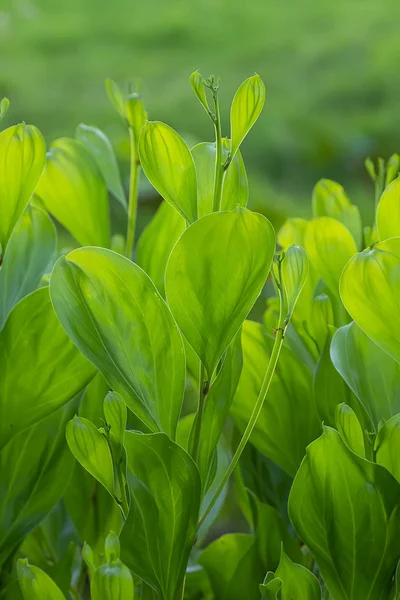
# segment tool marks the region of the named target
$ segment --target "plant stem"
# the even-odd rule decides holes
[[[215,172],[214,187],[213,208],[213,212],[219,211],[221,207],[222,185],[225,171],[224,170],[222,155],[222,136],[220,112],[218,96],[218,90],[213,90],[213,96],[215,111],[215,118],[214,123],[216,139],[216,149]]]
[[[129,126],[131,159],[130,168],[130,178],[129,197],[128,214],[127,233],[125,251],[125,255],[131,260],[134,245],[136,224],[137,215],[138,195],[140,172],[140,166],[136,150],[133,128]]]
[[[207,389],[205,389],[205,384],[204,380],[205,372],[204,367],[202,362],[200,362],[199,385],[199,400],[197,413],[195,418],[194,429],[194,435],[192,449],[192,457],[197,464],[198,461],[200,449],[201,431],[207,393]]]
[[[274,344],[268,365],[261,387],[258,397],[247,425],[239,444],[228,468],[216,492],[207,508],[201,517],[199,523],[199,527],[204,522],[225,486],[238,463],[242,453],[251,435],[260,414],[271,383],[275,370],[283,343],[287,326],[287,322],[283,317],[283,300],[282,295],[279,291],[280,303],[280,313],[277,327],[274,332],[275,336]]]

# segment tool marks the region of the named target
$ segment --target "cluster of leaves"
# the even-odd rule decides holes
[[[106,82],[110,99],[129,130],[131,149],[130,197],[126,198],[112,147],[106,136],[96,128],[79,125],[75,139],[58,139],[47,154],[42,136],[34,126],[20,124],[0,132],[0,406],[0,596],[2,600],[76,599],[111,600],[257,600],[261,597],[278,600],[400,600],[400,578],[395,572],[400,556],[400,470],[396,456],[400,449],[400,200],[399,157],[366,166],[376,186],[376,221],[367,228],[339,184],[325,179],[316,185],[312,198],[313,220],[289,219],[276,235],[268,219],[247,209],[248,186],[240,145],[262,111],[266,89],[257,74],[241,84],[232,102],[230,139],[222,138],[218,94],[219,82],[194,72],[190,85],[215,128],[215,143],[204,142],[190,149],[175,131],[163,123],[148,121],[141,97],[133,91],[126,98],[114,81]],[[142,170],[164,201],[135,246],[138,187]],[[210,543],[210,533],[233,482],[234,496],[248,526],[244,533],[228,533]],[[111,235],[109,196],[120,202],[127,212],[127,237]],[[262,324],[247,318],[268,279],[271,292]],[[68,231],[79,247],[60,252],[52,217]],[[0,115],[9,107],[3,100]]]

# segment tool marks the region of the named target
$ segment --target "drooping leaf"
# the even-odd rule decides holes
[[[306,233],[305,246],[310,262],[313,266],[318,274],[325,283],[332,294],[339,298],[339,281],[343,268],[347,262],[357,251],[356,244],[351,234],[345,225],[330,217],[323,217],[312,220],[309,224]]]
[[[321,179],[314,188],[312,198],[313,217],[331,217],[343,223],[349,230],[352,234],[358,248],[361,248],[363,229],[359,209],[349,201],[342,186],[334,181],[326,179]]]
[[[0,270],[0,330],[4,324],[10,312],[17,302],[37,288],[42,276],[51,265],[51,261],[55,255],[57,240],[56,230],[51,220],[45,212],[33,205],[28,205],[15,227],[9,241]]]
[[[242,208],[229,212],[218,212],[207,215],[195,223],[184,232],[174,247],[167,266],[166,277],[166,293],[170,308],[182,332],[203,363],[210,379],[219,360],[243,322],[261,291],[269,272],[275,248],[275,236],[271,224],[265,217]]]
[[[396,177],[387,187],[384,191],[378,203],[376,214],[376,223],[380,240],[386,240],[386,239],[400,236],[400,177]]]
[[[96,479],[105,487],[112,497],[114,497],[114,473],[111,452],[106,438],[91,421],[81,417],[75,416],[68,424],[66,430],[66,437],[70,450],[79,463]]]
[[[58,321],[51,305],[48,288],[41,288],[20,301],[12,311],[0,335],[0,411],[2,416],[0,420],[0,448],[16,434],[53,412],[82,390],[95,373],[92,365],[85,359],[71,342]]]
[[[149,276],[157,288],[161,295],[165,296],[165,288],[164,283],[166,266],[172,249],[178,239],[185,229],[185,221],[183,217],[166,202],[164,201],[160,206],[155,215],[149,224],[145,229],[139,239],[136,252],[136,262]]]
[[[76,137],[86,148],[90,153],[95,161],[102,175],[109,190],[122,205],[127,210],[127,201],[114,151],[110,141],[103,131],[95,127],[91,127],[84,124],[80,124],[77,129],[76,133]]]
[[[45,571],[35,566],[29,565],[28,560],[26,559],[19,559],[17,566],[19,583],[24,600],[65,600],[65,597],[58,587]]]
[[[304,364],[288,348],[284,346],[266,399],[250,440],[258,450],[275,462],[289,474],[294,475],[305,453],[306,446],[320,434],[320,423],[315,409],[311,386],[312,374]],[[259,393],[272,349],[273,340],[268,338],[260,324],[246,320],[242,329],[243,367],[231,412],[234,421],[241,431],[245,429]]]
[[[338,329],[332,340],[331,351],[331,358],[334,366],[363,405],[376,431],[381,419],[388,420],[400,411],[400,364],[393,359],[376,344],[358,327],[356,323],[352,323]]]
[[[200,505],[200,477],[194,462],[185,450],[173,442],[164,433],[152,434],[143,434],[127,431],[125,437],[125,445],[128,459],[129,483],[131,494],[131,509],[120,536],[122,560],[133,572],[155,590],[166,600],[176,600],[182,592],[183,579],[196,532]]]
[[[191,151],[194,159],[197,175],[197,197],[199,218],[214,211],[213,206],[215,171],[216,147],[215,143],[202,142],[193,147]],[[248,200],[248,187],[247,176],[243,160],[240,151],[238,151],[225,174],[223,180],[221,198],[221,210],[234,210],[238,205],[246,208]],[[230,144],[225,138],[222,141],[222,154],[225,159],[228,157]]]
[[[45,163],[46,146],[43,137],[37,128],[31,125],[20,124],[8,128],[0,132],[0,209],[1,213],[0,226],[0,245],[3,254],[13,230],[29,201],[41,176]]]
[[[263,575],[263,569],[257,553],[257,549],[254,536],[247,534],[226,534],[209,545],[200,555],[198,561],[205,569],[209,577],[215,596],[219,600],[259,600],[259,584]]]
[[[50,284],[51,297],[58,317],[68,334],[84,355],[96,365],[112,388],[121,394],[130,409],[153,431],[162,430],[174,438],[182,402],[185,379],[185,359],[182,339],[168,308],[151,281],[142,269],[124,257],[109,250],[98,248],[81,248],[59,259],[53,271]]]
[[[282,548],[282,552],[279,565],[274,576],[282,580],[281,595],[281,600],[321,600],[322,593],[319,581],[316,577],[310,570],[299,564],[294,563],[287,555]]]
[[[194,71],[190,76],[190,83],[193,91],[196,96],[207,113],[208,114],[211,112],[209,107],[205,90],[204,80],[202,76],[198,71]]]
[[[230,116],[231,130],[231,157],[233,158],[242,142],[258,118],[264,105],[265,99],[265,86],[258,74],[255,75],[245,80],[238,89],[232,101]]]
[[[373,249],[362,252],[353,257],[347,264],[341,277],[340,288],[341,297],[344,305],[351,316],[364,333],[395,360],[400,363],[400,280],[398,275],[400,264],[400,238],[393,238],[376,245]]]
[[[108,210],[108,195],[106,185],[95,160],[91,154],[81,142],[68,138],[60,138],[53,143],[47,157],[46,165],[43,174],[36,191],[48,210],[71,234],[81,245],[96,245],[110,247],[109,217]]]
[[[355,597],[382,600],[389,588],[393,571],[397,563],[400,551],[400,522],[399,518],[400,496],[400,485],[386,469],[357,456],[347,448],[340,435],[333,429],[326,427],[323,435],[308,447],[306,456],[294,480],[289,499],[289,512],[291,520],[298,534],[311,550],[330,593],[337,600],[348,600]]]
[[[336,409],[336,425],[339,432],[348,446],[352,451],[360,456],[365,458],[365,449],[363,431],[356,415],[352,408],[345,403],[340,403]]]
[[[189,224],[197,219],[197,189],[196,172],[193,159],[189,149],[183,139],[169,126],[160,122],[147,122],[142,129],[139,145],[139,150],[141,165],[146,176],[150,182],[162,197],[174,207],[185,219]]]
[[[400,483],[400,466],[398,458],[400,449],[400,414],[396,414],[385,423],[380,429],[375,441],[375,454],[376,462],[384,467],[393,474],[393,475]]]
[[[77,398],[23,432],[16,435],[0,452],[0,486],[4,493],[0,494],[0,565],[11,555],[29,532],[35,528],[57,503],[67,486],[73,466],[73,458],[68,448],[65,438],[65,425],[76,410],[79,398]]]

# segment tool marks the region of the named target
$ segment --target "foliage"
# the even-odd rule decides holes
[[[375,186],[376,222],[364,227],[358,210],[338,183],[323,179],[314,188],[311,220],[289,219],[276,234],[268,218],[247,209],[249,190],[240,145],[255,123],[264,105],[265,87],[257,74],[242,82],[232,102],[230,138],[223,138],[219,103],[220,81],[193,73],[190,84],[215,130],[215,142],[188,146],[169,125],[147,121],[143,100],[136,91],[126,97],[115,82],[107,80],[107,92],[131,139],[131,172],[129,194],[125,193],[112,144],[101,130],[80,124],[75,139],[63,138],[53,143],[45,161],[43,136],[31,125],[15,125],[0,132],[1,193],[0,346],[0,598],[7,600],[61,599],[84,600],[235,600],[267,598],[282,600],[397,600],[399,596],[400,525],[399,408],[400,346],[400,241],[398,157],[367,167]],[[136,222],[139,178],[144,175],[163,198],[160,209],[138,242]],[[119,202],[126,214],[126,239],[113,236],[108,205]],[[227,533],[223,520],[228,499],[242,515],[241,530]],[[75,238],[78,248],[61,252],[51,215]],[[269,293],[263,323],[248,319],[253,307]]]

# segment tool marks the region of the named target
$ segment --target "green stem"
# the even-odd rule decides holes
[[[207,393],[207,389],[205,389],[205,384],[204,380],[205,372],[204,367],[202,362],[200,362],[199,385],[199,400],[197,413],[195,418],[194,429],[194,433],[192,449],[192,457],[197,464],[198,461],[200,449],[201,432],[205,406]]]
[[[225,171],[224,170],[222,152],[222,136],[220,112],[218,96],[218,91],[213,92],[213,97],[215,109],[215,118],[214,122],[216,139],[216,151],[215,170],[214,187],[213,208],[213,212],[219,211],[221,207],[222,185]]]
[[[267,370],[265,374],[257,400],[245,430],[229,466],[216,492],[207,508],[201,517],[199,522],[199,526],[204,522],[225,486],[238,463],[242,453],[251,435],[260,414],[271,383],[275,370],[283,343],[287,327],[287,323],[283,317],[283,303],[281,294],[279,294],[280,298],[280,314],[277,328],[275,331],[275,339]]]
[[[140,166],[136,150],[133,128],[129,127],[130,141],[131,160],[130,169],[130,178],[129,197],[128,214],[127,233],[125,251],[125,255],[131,260],[134,245],[136,224],[137,215],[138,195],[140,172]]]

